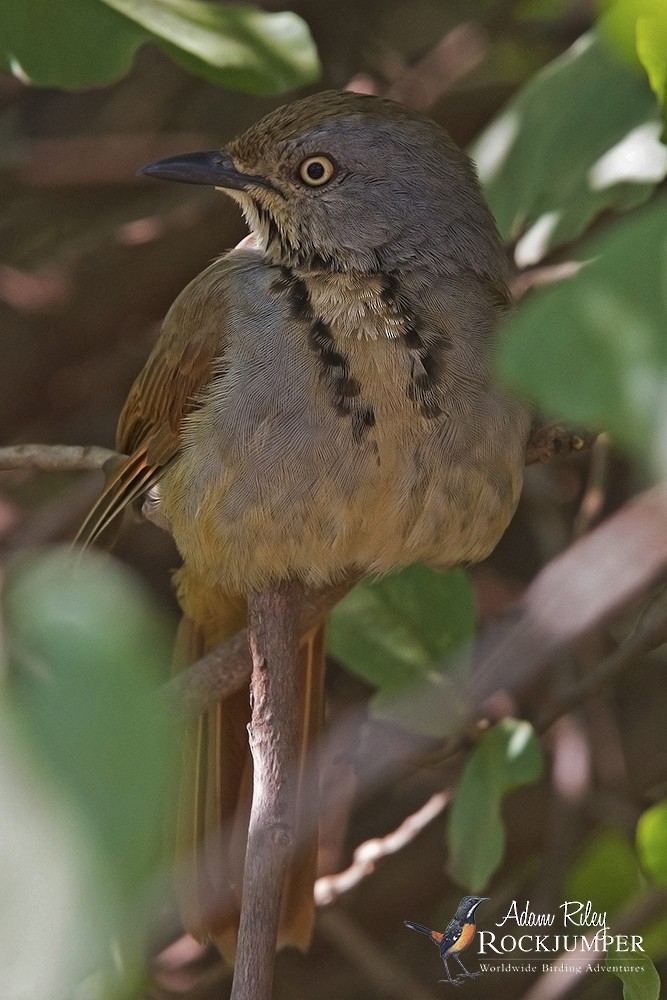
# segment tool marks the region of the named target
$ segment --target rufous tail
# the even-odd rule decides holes
[[[199,940],[212,939],[231,963],[235,957],[247,836],[252,790],[252,767],[247,730],[250,714],[248,690],[244,688],[202,715],[186,736],[177,823],[178,893],[183,925]],[[317,852],[316,815],[318,792],[317,770],[313,758],[322,723],[324,667],[324,629],[322,625],[302,638],[298,666],[301,677],[301,727],[296,814],[297,853],[285,879],[277,946],[290,945],[305,949],[310,941],[314,919],[313,887],[316,875]],[[180,668],[198,659],[245,625],[246,601],[194,584],[185,570],[180,570],[176,580],[182,605],[186,610],[177,635],[175,662]]]

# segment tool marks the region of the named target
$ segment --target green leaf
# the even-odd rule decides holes
[[[640,60],[646,71],[652,88],[664,107],[667,103],[667,8],[663,4],[657,16],[639,17],[637,24],[637,50]]]
[[[663,885],[667,885],[667,799],[644,811],[638,822],[636,834],[638,853],[645,871],[657,882]]]
[[[126,914],[117,934],[132,935],[132,924],[146,903],[146,893],[162,861],[163,835],[172,814],[178,762],[180,724],[161,705],[155,691],[169,661],[169,642],[160,616],[135,579],[112,560],[86,553],[75,560],[69,552],[56,551],[18,564],[7,583],[6,615],[12,670],[11,696],[27,742],[46,779],[71,806],[113,882],[118,912]],[[113,898],[109,900],[109,911],[114,914]]]
[[[607,952],[606,967],[623,982],[623,1000],[660,1000],[660,979],[657,971],[652,961],[642,954],[619,951],[612,947]]]
[[[319,76],[320,68],[315,48],[306,24],[297,16],[289,12],[267,13],[251,6],[212,3],[199,0],[102,0],[109,6],[151,33],[155,42],[188,69],[212,81],[236,89],[258,93],[271,93],[311,82]]]
[[[501,814],[502,799],[514,788],[539,779],[542,769],[542,754],[540,745],[529,723],[509,718],[497,724],[483,735],[470,757],[458,786],[449,817],[448,832],[449,860],[448,869],[454,879],[471,891],[476,893],[484,889],[501,862],[504,852],[505,837]]]
[[[442,661],[456,651],[461,651],[473,635],[475,624],[474,592],[464,570],[442,573],[416,564],[400,573],[375,582],[363,581],[333,610],[328,631],[330,652],[353,672],[379,690],[371,705],[376,714],[428,735],[443,736],[454,722],[458,700],[456,681],[441,670]]]
[[[639,62],[644,68],[654,91],[664,105],[667,98],[667,5],[661,0],[611,0],[605,7],[600,23],[601,32],[607,41],[630,62]]]
[[[333,610],[329,630],[329,646],[332,653],[354,672],[370,683],[384,690],[399,690],[433,669],[440,660],[457,649],[472,636],[475,624],[474,594],[469,579],[463,570],[441,573],[422,565],[417,565],[376,582],[363,581]]]
[[[187,68],[219,84],[258,93],[270,93],[311,82],[320,72],[314,44],[304,20],[289,12],[267,13],[254,7],[202,2],[198,0],[5,0],[0,7],[0,65],[33,85],[75,88],[110,82],[128,71],[138,47],[148,42],[156,44]]]
[[[667,263],[667,199],[662,198],[649,208],[614,224],[603,235],[580,248],[579,255],[590,260],[575,276],[532,295],[509,319],[499,355],[502,376],[545,411],[588,426],[608,429],[619,443],[647,458],[659,472],[667,470],[667,434],[664,417],[667,410]]]
[[[574,240],[605,209],[625,210],[643,202],[667,173],[667,151],[658,143],[661,127],[658,105],[644,75],[618,59],[594,34],[583,36],[564,54],[534,76],[471,148],[502,234],[512,242],[522,237],[516,248],[517,262],[524,266],[538,262],[550,249]]]
[[[617,828],[608,828],[598,832],[575,859],[567,875],[563,891],[565,899],[591,900],[595,911],[612,915],[637,894],[642,886],[643,880],[637,857],[632,845],[626,836]],[[614,878],[609,877],[610,872],[614,872]]]
[[[0,939],[2,943],[2,996],[8,1000],[34,997],[43,1000],[64,1000],[73,996],[73,986],[103,961],[107,946],[108,909],[114,905],[113,886],[100,868],[93,845],[62,798],[37,770],[24,734],[4,699],[0,705],[0,866]],[[91,1000],[101,1000],[97,991],[90,991]]]
[[[28,83],[39,86],[73,88],[108,82],[127,73],[138,47],[150,39],[147,33],[97,0],[4,0],[0,6],[0,65]]]

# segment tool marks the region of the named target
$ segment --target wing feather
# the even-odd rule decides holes
[[[177,298],[167,314],[159,337],[144,367],[132,387],[119,419],[116,438],[117,451],[128,456],[110,476],[101,495],[78,532],[76,542],[86,545],[91,544],[127,506],[158,481],[165,468],[180,450],[182,419],[196,406],[201,393],[210,380],[216,362],[224,352],[226,316],[225,285],[221,278],[225,258],[221,258],[190,282]]]

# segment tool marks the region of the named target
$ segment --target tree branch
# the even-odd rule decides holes
[[[249,680],[252,668],[252,662],[245,631],[241,630],[188,668],[175,676],[162,687],[164,697],[180,708],[195,714],[210,708],[214,703],[241,689]],[[307,591],[303,599],[299,622],[299,634],[303,635],[324,621],[331,610],[360,579],[360,574],[350,573],[343,581],[318,591]]]
[[[249,730],[254,769],[252,802],[243,883],[238,947],[231,1000],[270,1000],[282,891],[286,872],[294,851],[296,838],[295,819],[297,771],[296,763],[299,753],[300,678],[298,668],[299,614],[303,591],[299,583],[281,583],[251,594],[248,603],[248,636],[253,662],[251,685],[252,717]]]
[[[36,444],[24,444],[0,448],[0,471],[23,469],[36,469],[44,471],[72,471],[101,470],[107,461],[117,456],[117,452],[103,447]]]

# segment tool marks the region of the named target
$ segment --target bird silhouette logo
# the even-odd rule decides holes
[[[465,967],[460,957],[460,953],[471,944],[476,932],[476,910],[482,902],[487,901],[490,897],[479,897],[470,895],[463,898],[460,902],[453,918],[442,933],[432,930],[425,926],[408,920],[404,921],[406,926],[427,936],[437,946],[446,970],[447,981],[453,985],[460,985],[464,978],[475,978],[483,973],[479,972],[470,973]],[[453,979],[447,962],[450,957],[454,958],[462,970],[462,974],[457,974]]]

